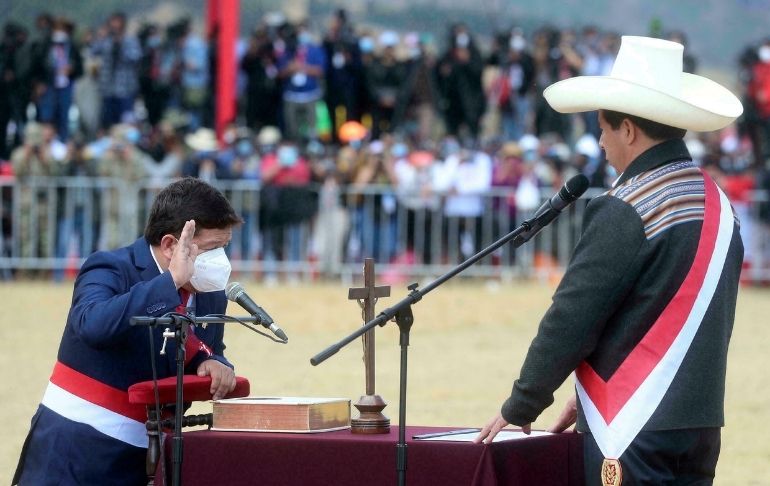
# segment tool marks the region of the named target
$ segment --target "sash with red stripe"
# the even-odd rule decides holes
[[[147,416],[144,406],[129,403],[128,392],[112,387],[63,364],[57,361],[51,374],[50,382],[62,389],[82,399],[123,416],[143,423]]]
[[[146,412],[143,406],[129,403],[128,392],[107,385],[57,361],[42,400],[41,404],[65,419],[90,426],[101,433],[133,446],[146,448],[148,443],[144,422],[146,418]]]
[[[576,370],[576,388],[589,428],[605,458],[618,459],[658,407],[674,378],[699,328],[720,279],[732,237],[734,223],[732,210],[726,197],[710,178],[704,173],[705,199],[705,212],[698,247],[691,267],[678,291],[644,337],[608,380],[602,379],[588,363],[582,362]]]

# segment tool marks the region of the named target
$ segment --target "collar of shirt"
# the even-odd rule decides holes
[[[638,156],[628,167],[618,179],[614,185],[615,188],[633,177],[644,172],[677,160],[687,159],[691,159],[685,143],[682,139],[671,139],[660,143],[650,148]]]

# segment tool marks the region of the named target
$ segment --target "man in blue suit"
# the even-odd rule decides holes
[[[226,198],[213,187],[197,179],[188,178],[170,184],[156,196],[143,237],[131,245],[111,252],[97,252],[87,259],[75,282],[72,303],[52,375],[24,446],[13,484],[30,485],[138,485],[146,483],[144,466],[148,441],[144,424],[146,413],[143,406],[129,404],[127,389],[131,384],[152,379],[151,349],[155,349],[158,378],[175,376],[175,343],[169,340],[164,357],[157,354],[163,343],[162,328],[131,327],[129,321],[132,316],[158,316],[175,311],[193,312],[198,315],[225,312],[227,300],[223,291],[230,275],[230,264],[223,250],[232,237],[232,227],[241,222]],[[205,327],[194,326],[186,342],[186,372],[212,377],[211,393],[213,399],[220,399],[236,386],[232,365],[224,358],[223,324]]]

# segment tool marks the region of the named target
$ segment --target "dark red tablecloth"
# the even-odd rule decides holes
[[[185,432],[182,482],[185,486],[202,485],[335,485],[397,485],[396,444],[398,440],[398,426],[392,426],[388,435],[353,435],[349,430],[314,434],[255,433],[202,431]],[[582,438],[578,434],[570,433],[500,442],[489,445],[455,442],[413,440],[413,435],[452,429],[445,428],[409,426],[407,430],[407,485],[473,486],[507,485],[583,485]],[[166,443],[166,474],[170,479],[172,469],[171,440],[168,436]],[[163,484],[159,468],[155,484]]]

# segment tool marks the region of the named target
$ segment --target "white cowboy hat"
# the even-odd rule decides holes
[[[215,132],[213,130],[206,128],[200,128],[193,133],[185,136],[185,143],[197,152],[215,152],[218,148],[218,144]]]
[[[724,128],[744,111],[740,102],[728,89],[704,77],[682,72],[683,45],[673,42],[645,37],[623,36],[619,52],[610,76],[580,76],[560,81],[548,87],[544,92],[544,97],[555,110],[562,113],[572,113],[605,109],[632,115],[675,127],[697,131],[709,131]]]

